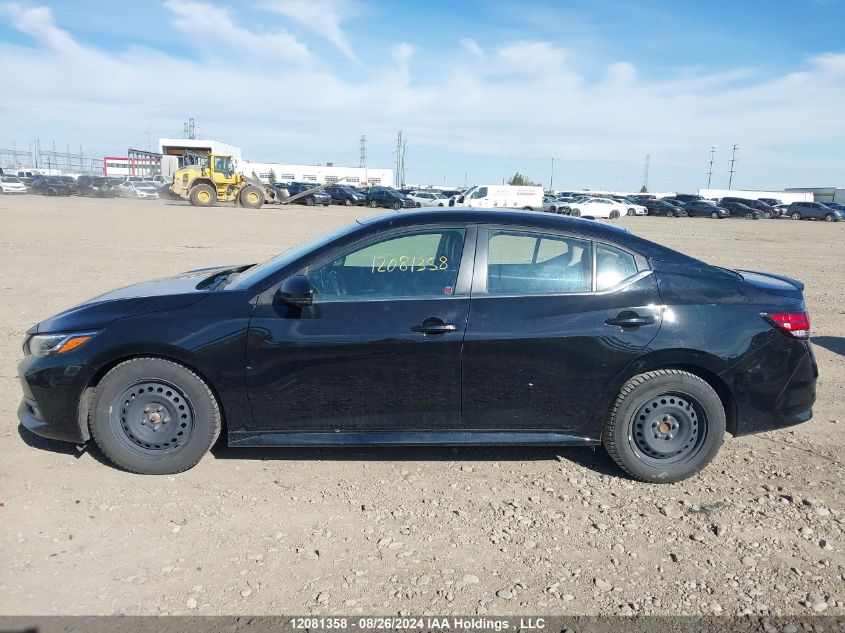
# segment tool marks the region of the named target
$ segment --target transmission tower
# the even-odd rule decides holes
[[[366,136],[361,134],[360,141],[360,151],[359,168],[366,168],[367,161],[367,157],[366,155],[367,151],[366,144]]]
[[[645,157],[643,175],[643,181],[642,190],[647,192],[648,188],[649,169],[650,163],[650,156],[648,153]]]
[[[731,167],[729,173],[729,191],[732,187],[732,181],[734,173],[735,173],[734,164],[736,160],[735,155],[738,147],[735,143],[732,148],[731,159],[730,163]]]
[[[710,151],[710,156],[708,176],[707,186],[708,190],[710,188],[714,162],[715,151],[715,147],[713,146]]]
[[[189,139],[194,139],[196,138],[194,118],[193,117],[189,117],[188,121],[183,124],[183,128],[184,138]]]

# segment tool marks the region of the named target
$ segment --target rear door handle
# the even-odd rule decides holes
[[[409,327],[411,332],[426,334],[442,334],[457,331],[457,326],[453,324],[446,324],[441,319],[434,317],[436,318],[427,318],[420,324]]]
[[[651,325],[655,323],[655,318],[652,316],[644,316],[634,313],[620,313],[617,317],[606,319],[605,324],[613,326],[618,326],[624,328],[634,328],[646,325]]]

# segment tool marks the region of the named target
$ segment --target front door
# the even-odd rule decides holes
[[[294,308],[269,300],[256,306],[252,319],[247,354],[247,384],[255,431],[284,432],[385,431],[456,429],[460,425],[461,349],[468,313],[472,263],[474,255],[474,229],[455,227],[406,229],[350,246],[299,271],[308,277],[315,293],[312,307]],[[460,275],[462,268],[471,274]]]
[[[614,379],[640,354],[658,332],[662,315],[656,284],[644,261],[620,248],[571,235],[491,228],[479,230],[473,298],[464,344],[463,367],[463,416],[465,429],[556,432],[596,439],[595,425],[612,395],[605,392]]]

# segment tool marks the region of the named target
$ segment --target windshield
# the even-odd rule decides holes
[[[320,248],[361,227],[359,223],[355,222],[343,226],[337,229],[318,235],[232,277],[228,289],[247,289],[262,279],[313,251]]]

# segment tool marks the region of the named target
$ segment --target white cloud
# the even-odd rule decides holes
[[[360,75],[333,74],[305,45],[281,30],[257,32],[234,13],[212,6],[192,7],[187,0],[170,0],[167,5],[190,44],[208,55],[195,59],[134,47],[109,51],[89,45],[56,25],[49,9],[0,3],[0,19],[32,37],[34,45],[0,44],[0,57],[15,79],[4,84],[0,110],[0,146],[35,137],[114,148],[145,141],[144,129],[163,136],[179,133],[184,117],[194,114],[203,133],[243,146],[247,156],[296,161],[357,160],[357,138],[364,132],[370,141],[371,162],[389,164],[394,132],[401,127],[413,141],[415,174],[441,174],[463,156],[453,172],[473,171],[471,155],[513,166],[530,157],[616,165],[640,176],[643,156],[651,153],[654,179],[666,165],[697,183],[706,168],[702,157],[712,144],[721,149],[739,143],[743,183],[755,178],[763,185],[789,185],[800,171],[827,183],[845,171],[842,149],[845,139],[845,53],[830,53],[803,60],[777,75],[750,68],[684,70],[654,78],[624,60],[590,72],[577,68],[569,51],[548,42],[516,41],[485,49],[482,55],[455,55],[462,50],[473,53],[466,42],[455,42],[453,50],[417,49],[405,41],[373,52],[379,62]],[[296,61],[279,81],[270,81],[255,59]],[[441,68],[429,78],[422,69]]]
[[[285,31],[267,32],[238,26],[234,21],[230,11],[209,3],[186,0],[166,0],[165,7],[174,14],[173,26],[192,37],[209,51],[216,52],[221,42],[238,47],[253,54],[288,62],[301,62],[309,59],[311,55],[307,46]]]
[[[355,12],[355,4],[349,1],[335,0],[268,0],[259,6],[272,11],[278,13],[296,22],[317,34],[327,39],[350,60],[357,61],[357,57],[349,43],[346,36],[341,27],[342,23]]]
[[[468,52],[473,56],[479,59],[484,59],[484,51],[480,46],[474,39],[470,38],[464,38],[460,40],[461,46]]]

